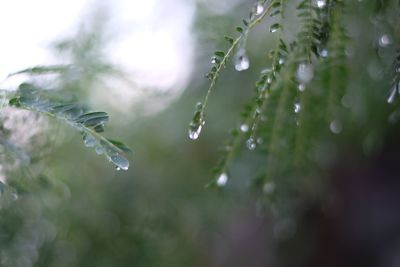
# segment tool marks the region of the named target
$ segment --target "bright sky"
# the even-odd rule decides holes
[[[2,37],[0,44],[0,81],[10,73],[29,67],[37,65],[56,64],[57,60],[50,51],[49,44],[55,40],[59,40],[76,32],[77,27],[96,5],[100,3],[107,8],[110,16],[110,25],[118,37],[109,48],[108,58],[115,64],[123,67],[127,74],[132,74],[131,80],[141,88],[152,88],[161,92],[168,92],[178,95],[185,88],[191,73],[194,55],[193,38],[191,30],[194,13],[194,1],[180,0],[59,0],[13,0],[0,2],[0,33]],[[138,90],[120,81],[110,80],[108,85],[116,87],[115,97],[123,97],[127,104],[135,102],[132,98],[138,98]]]

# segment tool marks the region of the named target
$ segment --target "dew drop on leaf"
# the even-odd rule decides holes
[[[326,5],[326,0],[315,0],[314,3],[314,4],[316,7],[321,9],[325,7]]]
[[[104,153],[104,151],[103,147],[99,146],[96,146],[95,150],[98,155],[100,155]]]
[[[227,173],[224,172],[220,174],[217,179],[216,182],[219,187],[222,187],[226,185],[228,181],[229,178],[228,177]]]
[[[14,201],[16,201],[18,198],[19,197],[17,193],[16,192],[12,192],[11,195],[11,199]]]
[[[396,97],[397,89],[398,85],[396,83],[395,86],[394,84],[390,90],[387,100],[387,103],[391,104],[395,102],[394,101]]]
[[[329,57],[328,56],[329,53],[328,50],[324,48],[325,49],[322,49],[319,53],[319,55],[323,58]]]
[[[301,104],[299,103],[295,103],[294,106],[294,111],[295,113],[299,113],[301,109]]]
[[[274,192],[275,190],[275,183],[273,182],[268,182],[264,184],[263,188],[263,192],[266,194],[270,194]]]
[[[255,139],[251,137],[246,141],[246,145],[249,150],[253,150],[256,148],[256,144],[257,145],[255,140],[253,140]]]
[[[128,170],[129,166],[129,161],[123,157],[117,154],[118,155],[113,155],[110,157],[111,161],[115,164],[117,168],[119,168],[123,170]]]
[[[307,63],[300,63],[298,68],[297,71],[297,79],[300,83],[305,84],[309,83],[312,79],[314,75],[314,71],[312,65]]]
[[[249,128],[249,126],[248,125],[244,123],[245,124],[240,125],[240,130],[245,133],[246,132],[248,132]]]
[[[270,31],[272,33],[277,32],[280,27],[280,25],[276,23],[272,25],[271,24]]]
[[[84,145],[87,147],[95,147],[96,145],[96,139],[90,134],[85,134],[83,137]]]
[[[337,134],[341,133],[342,131],[342,126],[341,122],[337,120],[333,120],[330,124],[329,127],[332,133]]]
[[[261,15],[264,11],[264,6],[260,3],[259,2],[256,6],[256,15]]]
[[[203,108],[203,104],[201,102],[197,102],[196,105],[196,107],[195,107],[197,111],[199,111]]]
[[[245,50],[244,49],[240,49],[237,53],[236,55],[235,64],[235,69],[238,71],[243,71],[248,69],[250,65],[250,62]]]
[[[384,47],[382,48],[389,46],[392,42],[390,36],[386,34],[384,34],[380,36],[378,42],[380,47]]]
[[[205,123],[205,121],[202,121],[196,124],[191,124],[189,127],[189,131],[188,135],[191,140],[197,140],[201,132],[202,128]]]

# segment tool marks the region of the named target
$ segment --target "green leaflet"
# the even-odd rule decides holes
[[[9,100],[9,105],[20,108],[47,115],[63,122],[80,132],[82,134],[84,145],[88,147],[94,148],[97,154],[101,155],[102,154],[111,162],[115,165],[118,170],[127,170],[129,167],[129,161],[121,154],[125,152],[131,152],[130,148],[121,142],[105,138],[98,133],[104,132],[104,126],[109,120],[109,115],[105,112],[88,112],[86,107],[77,103],[59,103],[53,100],[47,98],[38,92],[31,88],[28,91],[26,87],[24,90],[18,90],[15,96]]]

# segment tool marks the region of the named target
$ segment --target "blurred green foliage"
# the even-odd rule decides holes
[[[269,32],[274,22],[267,20],[248,33],[247,51],[251,66],[247,72],[236,72],[230,61],[221,74],[203,115],[206,122],[202,134],[194,144],[187,136],[186,125],[193,113],[193,105],[204,96],[207,83],[198,80],[209,64],[213,49],[227,44],[223,33],[234,36],[235,23],[247,14],[243,12],[254,8],[253,3],[244,3],[224,18],[209,14],[200,7],[195,29],[199,39],[199,53],[206,55],[200,60],[191,84],[182,97],[160,113],[147,117],[124,115],[112,110],[106,133],[125,141],[135,152],[127,156],[133,165],[127,172],[117,171],[81,144],[81,137],[65,126],[57,123],[48,131],[45,144],[32,149],[49,151],[7,172],[7,181],[0,185],[0,266],[10,267],[47,266],[97,266],[295,266],[313,266],[308,259],[318,252],[319,228],[310,223],[307,211],[317,206],[326,207],[334,196],[335,164],[347,154],[355,154],[354,159],[372,159],[382,151],[388,136],[398,133],[399,97],[387,104],[387,93],[399,81],[395,70],[399,35],[397,2],[389,1],[355,1],[344,6],[339,15],[345,32],[335,32],[345,62],[338,66],[329,57],[314,64],[314,80],[307,85],[303,132],[306,144],[299,154],[306,159],[293,169],[290,164],[295,153],[291,142],[298,133],[292,104],[298,100],[297,82],[293,81],[301,49],[283,70],[284,80],[277,76],[277,86],[271,94],[264,111],[268,122],[259,126],[261,136],[266,142],[249,152],[244,137],[238,144],[227,169],[218,169],[218,162],[228,142],[230,129],[238,131],[246,114],[242,107],[250,101],[251,107],[259,74],[266,67],[276,64],[268,55],[280,38],[285,39],[288,47],[296,38],[298,18],[286,15],[281,18],[281,28],[289,29],[277,38]],[[65,100],[85,100],[101,76],[121,74],[112,65],[102,61],[101,44],[106,41],[100,35],[101,29],[94,27],[95,34],[83,32],[75,39],[59,43],[57,47],[64,53],[71,53],[75,67],[60,74],[58,97],[71,92],[76,96]],[[331,125],[332,117],[326,117],[328,88],[333,90],[333,113],[340,122],[340,131]],[[227,171],[230,179],[226,186],[206,190],[205,185],[214,180],[220,171]],[[276,116],[280,95],[273,93],[288,90],[288,102],[279,108],[282,115]],[[378,45],[383,33],[391,37],[391,43],[384,47]],[[12,134],[2,129],[2,144]],[[288,1],[288,13],[295,9],[292,1]],[[304,53],[314,53],[309,46]],[[33,73],[44,69],[27,69]],[[217,165],[217,171],[212,174],[211,169]],[[37,117],[27,117],[35,123]],[[210,40],[216,47],[210,47]]]

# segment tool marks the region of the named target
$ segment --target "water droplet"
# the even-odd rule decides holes
[[[299,113],[301,109],[301,104],[299,103],[295,103],[294,106],[294,111],[295,113]]]
[[[390,90],[387,100],[387,103],[391,104],[395,102],[394,101],[396,97],[397,89],[398,85],[396,83],[395,86],[394,84]]]
[[[307,63],[300,63],[298,68],[297,71],[297,79],[300,83],[305,84],[309,83],[312,79],[314,75],[314,71],[312,65]]]
[[[103,148],[104,147],[98,146],[96,146],[95,150],[98,155],[100,155],[104,153],[105,152]]]
[[[95,138],[90,134],[84,134],[83,138],[84,144],[87,147],[95,147],[97,142]]]
[[[261,15],[264,11],[264,6],[260,3],[258,3],[256,7],[256,15]]]
[[[203,108],[203,104],[201,102],[197,102],[195,107],[197,111],[199,111]]]
[[[277,31],[279,31],[277,30],[281,27],[280,26],[278,23],[274,23],[276,24],[271,25],[270,30],[271,33],[273,33]]]
[[[11,199],[14,201],[16,201],[18,198],[19,197],[17,193],[16,192],[12,192],[11,195]]]
[[[245,133],[246,132],[248,132],[249,128],[250,127],[246,124],[242,124],[241,126],[240,124],[240,130]]]
[[[257,144],[256,143],[254,139],[255,138],[250,137],[246,142],[246,145],[249,150],[253,150],[255,149]]]
[[[263,139],[260,137],[258,138],[257,139],[257,144],[262,144],[263,143]]]
[[[271,84],[273,80],[271,76],[268,76],[267,81],[268,84]]]
[[[116,170],[119,171],[122,169],[120,167],[116,167]]]
[[[327,49],[325,48],[323,49],[319,52],[319,53],[322,58],[327,58],[329,53]]]
[[[275,190],[275,183],[273,182],[268,182],[264,184],[263,188],[263,192],[267,194],[270,194],[274,192]]]
[[[316,7],[321,9],[325,7],[326,5],[326,0],[314,0],[314,4]]]
[[[285,63],[285,59],[282,55],[279,59],[278,63],[281,65],[283,65]]]
[[[123,170],[128,170],[129,166],[129,161],[120,155],[116,154],[117,155],[112,155],[110,158],[111,161],[115,164],[117,168],[119,168]]]
[[[301,83],[298,85],[298,89],[300,92],[304,92],[305,88],[306,88],[305,85],[306,84]]]
[[[199,101],[196,105],[196,111],[192,120],[189,125],[188,135],[191,140],[197,140],[205,123],[204,119],[203,118],[202,108],[204,107],[202,105]]]
[[[329,127],[332,133],[338,134],[342,132],[342,126],[341,122],[337,120],[333,120],[330,124]]]
[[[391,42],[391,37],[389,35],[385,34],[384,33],[381,37],[380,35],[379,41],[378,39],[379,46],[384,47],[386,47],[391,44],[392,40]]]
[[[247,57],[246,52],[244,49],[240,49],[237,53],[236,56],[235,65],[235,69],[238,71],[243,71],[248,69],[250,65],[250,62],[248,56]]]
[[[228,179],[228,175],[224,172],[225,173],[221,173],[218,177],[216,182],[218,186],[222,187],[225,186],[228,181],[229,177]]]
[[[265,75],[266,74],[270,73],[271,71],[272,70],[268,68],[264,68],[261,72],[261,74]]]
[[[197,140],[205,123],[205,121],[201,121],[199,124],[193,125],[191,124],[189,128],[189,138],[192,140]]]

